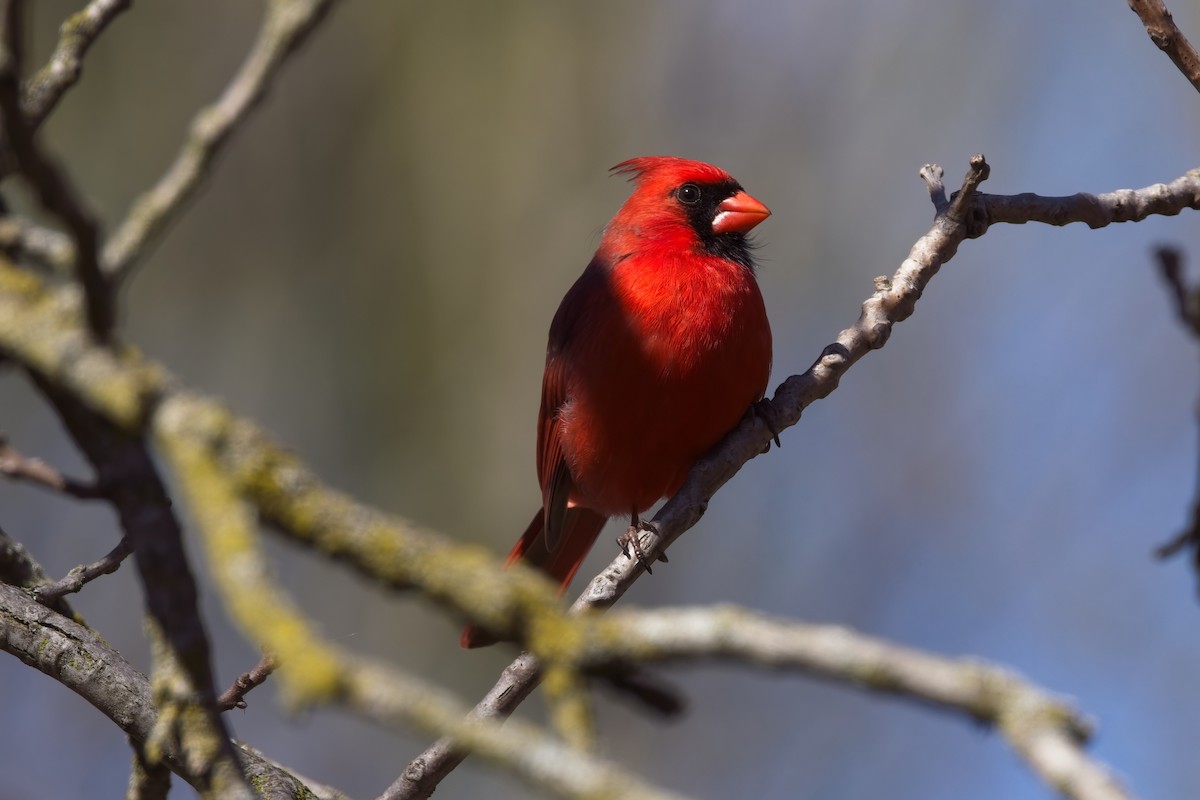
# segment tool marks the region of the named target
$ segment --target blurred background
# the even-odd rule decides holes
[[[971,152],[988,154],[991,193],[1105,191],[1169,180],[1196,166],[1200,98],[1152,43],[1123,0],[962,4],[949,0],[592,2],[343,3],[285,71],[277,88],[228,149],[203,193],[144,263],[122,298],[123,333],[190,384],[262,423],[333,485],[462,540],[506,551],[538,503],[533,432],[548,321],[629,189],[605,170],[628,156],[674,153],[723,165],[775,213],[759,230],[762,284],[776,333],[776,380],[804,370],[857,314],[877,275],[893,272],[933,216],[917,169],[937,160],[957,187]],[[933,652],[993,659],[1078,702],[1100,725],[1092,750],[1145,798],[1200,797],[1199,606],[1186,564],[1154,562],[1151,550],[1183,527],[1196,482],[1197,348],[1176,322],[1149,252],[1160,241],[1185,246],[1199,275],[1200,233],[1194,213],[1103,229],[1000,226],[963,246],[882,352],[870,355],[767,456],[754,460],[716,497],[703,521],[671,550],[671,564],[636,585],[622,605],[736,603],[805,620],[843,624]],[[687,717],[668,725],[600,697],[600,751],[652,781],[699,798],[1051,798],[998,735],[951,714],[798,677],[706,666],[663,671],[691,698]],[[262,4],[234,0],[138,3],[102,37],[44,135],[110,227],[172,160],[192,114],[225,86],[255,36]],[[359,586],[350,574],[270,539],[277,572],[332,640],[440,681],[472,704],[492,683],[512,651],[459,651],[458,622],[419,601]],[[0,798],[121,796],[130,755],[120,731],[69,691],[7,656],[0,659]],[[362,799],[376,796],[428,742],[423,736],[379,730],[335,710],[289,714],[268,683],[229,719],[236,734],[286,764]],[[0,481],[0,524],[57,575],[107,552],[118,537],[110,511]],[[0,374],[0,424],[20,449],[77,474],[85,467],[19,373]],[[128,566],[77,595],[76,607],[122,653],[146,669],[139,589]],[[258,657],[222,611],[193,541],[222,687]],[[524,785],[470,760],[442,785],[438,798],[527,798]],[[31,66],[50,53],[60,21],[83,1],[30,3]],[[1198,6],[1176,1],[1176,21],[1200,41]],[[582,571],[589,576],[615,555],[606,535]]]

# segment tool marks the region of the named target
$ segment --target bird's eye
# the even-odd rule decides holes
[[[680,201],[687,205],[694,205],[699,202],[701,194],[699,187],[691,183],[684,183],[677,191],[677,196]]]

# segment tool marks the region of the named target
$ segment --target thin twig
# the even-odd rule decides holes
[[[105,273],[118,281],[126,277],[137,261],[207,178],[212,162],[251,110],[261,101],[284,62],[306,39],[331,7],[335,0],[275,0],[268,4],[266,16],[258,36],[241,68],[216,102],[198,113],[191,123],[188,135],[174,161],[155,186],[137,199],[125,218],[106,243],[102,257]]]
[[[96,499],[105,497],[103,489],[95,484],[67,477],[40,459],[25,457],[11,443],[4,434],[0,433],[0,474],[12,480],[25,482],[40,486],[80,499]]]
[[[0,528],[0,582],[28,590],[50,583],[50,579],[41,565],[36,561],[23,544],[13,539]],[[78,616],[63,597],[46,605],[51,610],[82,623],[82,618]]]
[[[1177,247],[1161,246],[1154,250],[1160,273],[1166,285],[1180,322],[1200,342],[1200,284],[1188,287],[1184,274],[1183,254]],[[1156,558],[1167,559],[1187,550],[1191,550],[1193,571],[1200,577],[1200,464],[1195,475],[1197,484],[1191,508],[1191,519],[1184,529],[1155,550]],[[1200,403],[1196,407],[1197,424],[1200,431]]]
[[[115,573],[126,558],[133,553],[127,538],[122,538],[118,544],[102,558],[90,564],[78,566],[69,571],[67,575],[58,581],[40,586],[35,591],[36,600],[45,605],[50,605],[65,595],[78,592],[88,583],[103,575]]]
[[[1159,266],[1159,270],[1171,296],[1180,322],[1193,333],[1196,338],[1200,340],[1200,286],[1189,288],[1185,282],[1183,253],[1177,248],[1168,246],[1156,247],[1154,254]]]
[[[218,710],[227,711],[235,708],[244,709],[248,708],[244,698],[251,690],[265,682],[268,677],[278,666],[276,657],[269,653],[264,653],[257,664],[248,672],[241,674],[217,699]]]
[[[130,0],[93,0],[85,8],[66,19],[60,27],[60,38],[48,62],[24,83],[22,97],[22,110],[28,125],[35,131],[53,109],[66,91],[78,81],[81,74],[84,55],[112,20],[130,7]]]
[[[20,171],[44,208],[63,222],[73,240],[76,274],[84,293],[85,310],[90,330],[99,343],[110,343],[115,322],[115,311],[111,286],[101,271],[99,257],[99,230],[92,214],[87,210],[65,171],[39,148],[22,109],[19,81],[23,0],[7,0],[3,10],[2,51],[0,55],[0,115],[3,119],[3,129]]]
[[[1130,8],[1138,15],[1154,44],[1166,54],[1197,91],[1200,91],[1200,56],[1184,35],[1176,25],[1170,12],[1161,0],[1128,0]]]

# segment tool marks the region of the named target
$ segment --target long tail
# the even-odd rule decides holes
[[[560,583],[560,594],[565,591],[594,543],[607,518],[585,508],[575,507],[567,510],[560,544],[556,551],[548,550],[543,532],[544,520],[543,510],[539,509],[524,533],[513,548],[505,562],[506,567],[520,560],[538,568]],[[499,640],[490,633],[470,623],[464,628],[460,641],[461,647],[470,648],[487,646]]]

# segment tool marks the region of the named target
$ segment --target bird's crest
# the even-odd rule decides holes
[[[611,174],[621,176],[628,176],[628,180],[641,182],[649,178],[665,177],[670,182],[695,181],[702,183],[721,183],[731,181],[730,175],[721,169],[706,163],[672,156],[648,156],[630,159],[616,165],[610,169]]]

